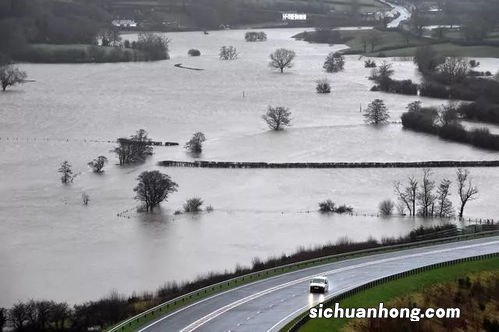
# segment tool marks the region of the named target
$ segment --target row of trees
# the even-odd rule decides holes
[[[403,184],[399,181],[395,182],[394,189],[399,203],[398,208],[403,215],[407,211],[410,216],[434,217],[434,216],[442,218],[454,216],[455,211],[451,199],[450,201],[452,180],[446,178],[442,179],[439,184],[433,179],[433,174],[431,169],[424,169],[422,177],[419,179],[413,176],[409,177],[406,184]],[[465,207],[468,202],[477,198],[478,188],[473,182],[468,170],[458,169],[456,173],[457,192],[459,200],[458,215],[462,219]],[[388,203],[381,203],[380,209],[383,214],[386,214]]]

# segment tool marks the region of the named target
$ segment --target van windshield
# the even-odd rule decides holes
[[[316,278],[312,279],[311,283],[325,283],[325,280],[321,278]]]

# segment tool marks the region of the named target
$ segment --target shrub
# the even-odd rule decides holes
[[[317,81],[316,89],[317,93],[322,94],[326,94],[331,92],[331,87],[328,80],[326,79],[321,80]]]
[[[438,133],[441,138],[453,141],[464,143],[468,141],[468,137],[467,133],[465,129],[461,124],[457,123],[453,123],[447,124],[439,128]]]
[[[185,213],[196,213],[201,211],[200,207],[202,206],[203,202],[201,198],[192,198],[187,200],[183,207]]]
[[[204,141],[206,141],[205,135],[201,132],[196,132],[193,136],[185,145],[185,149],[186,149],[192,153],[201,153],[202,151],[202,145]]]
[[[370,59],[369,59],[364,62],[364,67],[367,68],[376,68],[377,66],[376,62]]]
[[[232,46],[223,46],[220,48],[219,57],[222,60],[233,60],[237,59],[238,55],[238,53],[236,48]]]
[[[353,208],[349,206],[345,205],[341,205],[337,207],[336,206],[334,202],[332,200],[328,199],[328,200],[321,202],[319,202],[319,212],[324,213],[337,213],[341,214],[346,213],[351,213],[353,212]]]
[[[197,49],[191,49],[188,51],[188,55],[193,56],[200,56],[201,54],[201,52]]]
[[[419,86],[416,84],[411,81],[413,80],[391,80],[389,91],[389,92],[408,95],[417,95],[418,90]]]
[[[345,59],[343,55],[337,52],[331,52],[327,57],[324,63],[323,68],[329,73],[343,71],[345,62]]]
[[[389,216],[393,214],[393,210],[395,206],[395,205],[392,200],[383,200],[379,205],[379,213],[383,216]]]
[[[353,208],[349,206],[345,205],[339,205],[334,212],[337,213],[341,214],[346,213],[351,213],[353,212]]]
[[[206,212],[210,213],[211,212],[215,211],[214,210],[213,206],[210,205],[206,207]]]
[[[437,130],[434,125],[439,112],[432,108],[422,108],[421,111],[411,111],[404,113],[401,118],[402,122],[404,128],[408,128],[417,131],[435,134]]]
[[[267,40],[267,36],[265,32],[246,32],[245,36],[245,40],[248,42],[265,41]]]
[[[319,211],[322,213],[331,213],[335,211],[336,207],[334,202],[331,201],[333,200],[328,199],[328,200],[321,202],[319,202]]]
[[[177,209],[174,213],[174,215],[181,215],[182,213],[182,211],[178,210]]]

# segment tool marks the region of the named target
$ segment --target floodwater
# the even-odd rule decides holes
[[[154,156],[144,164],[127,167],[115,166],[116,159],[109,151],[114,147],[108,140],[130,135],[140,128],[146,129],[154,140],[186,142],[195,131],[203,131],[208,138],[201,158],[206,160],[299,161],[360,161],[479,160],[498,159],[499,154],[441,140],[436,137],[405,131],[398,122],[378,129],[365,125],[360,110],[376,97],[384,99],[395,123],[413,97],[370,92],[369,70],[357,56],[348,56],[345,71],[327,75],[321,68],[325,55],[343,46],[316,45],[290,39],[301,30],[267,29],[268,42],[244,43],[244,31],[171,33],[172,60],[150,63],[60,65],[21,65],[35,81],[0,95],[0,307],[31,298],[76,302],[99,298],[114,289],[121,293],[154,289],[166,281],[191,279],[200,274],[232,268],[238,263],[248,265],[254,256],[262,258],[293,252],[297,247],[323,244],[346,236],[354,240],[402,235],[421,224],[434,224],[440,221],[397,217],[382,219],[374,217],[379,201],[393,197],[393,182],[422,172],[410,169],[344,170],[228,170],[161,168],[155,164],[164,159],[194,159],[180,147],[156,147]],[[160,168],[179,184],[179,190],[151,216],[137,213],[133,190],[140,171]],[[470,170],[481,191],[479,199],[470,203],[466,212],[469,217],[498,219],[499,173],[495,168],[477,168]],[[268,105],[288,106],[293,114],[293,127],[280,133],[269,132],[261,118]],[[297,56],[294,67],[282,75],[268,68],[268,54],[278,47],[295,49]],[[358,216],[324,216],[317,213],[317,203],[327,198],[353,206]],[[216,211],[192,216],[172,216],[186,198],[200,197]],[[61,186],[56,170],[63,160],[69,160],[79,175],[71,186]],[[420,79],[411,61],[395,61],[394,66],[398,78]],[[91,174],[85,163],[100,155],[106,155],[111,161],[103,175]],[[241,53],[237,61],[219,61],[216,53],[221,45],[234,45]],[[326,77],[330,79],[333,91],[328,95],[316,95],[314,81]],[[480,59],[482,70],[498,71],[499,59]],[[434,170],[436,180],[454,177],[455,169]],[[199,48],[203,56],[193,59],[186,55],[189,48]],[[442,100],[420,98],[424,105],[442,105]],[[175,68],[176,63],[205,69],[196,71]],[[82,207],[81,195],[85,191],[90,197],[89,207]],[[457,204],[455,187],[452,199]]]

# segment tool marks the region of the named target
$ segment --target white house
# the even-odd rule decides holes
[[[282,20],[285,21],[291,20],[292,21],[306,21],[307,19],[307,14],[302,13],[290,12],[285,12],[283,13],[282,14]]]
[[[112,21],[112,25],[116,27],[127,28],[135,28],[137,27],[137,23],[133,20],[129,19],[117,19]]]

